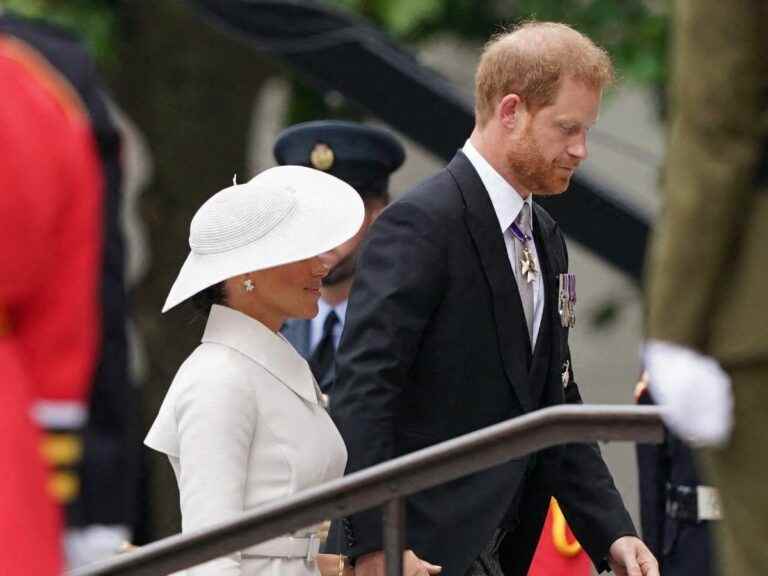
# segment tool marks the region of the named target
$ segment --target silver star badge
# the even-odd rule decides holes
[[[533,283],[536,277],[537,270],[535,261],[527,247],[525,247],[522,252],[521,257],[521,272],[528,283]]]
[[[570,377],[569,376],[569,371],[570,363],[571,362],[567,361],[563,364],[563,370],[561,376],[562,383],[564,388],[568,387]]]

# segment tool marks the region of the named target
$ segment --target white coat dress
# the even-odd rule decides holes
[[[317,386],[307,363],[284,338],[250,317],[227,307],[213,305],[201,343],[180,367],[145,441],[146,445],[168,455],[179,487],[183,533],[234,517],[259,505],[342,476],[347,455],[343,441],[322,403]],[[256,557],[239,552],[188,570],[187,576],[306,576],[319,574],[314,563],[301,558]]]

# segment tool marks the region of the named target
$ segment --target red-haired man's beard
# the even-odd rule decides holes
[[[556,195],[564,192],[570,184],[570,179],[578,164],[570,160],[557,159],[551,160],[544,156],[530,131],[527,129],[520,142],[515,148],[508,151],[506,157],[507,163],[520,185],[528,192],[538,195]]]

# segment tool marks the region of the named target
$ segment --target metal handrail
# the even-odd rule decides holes
[[[659,409],[654,407],[587,405],[561,405],[540,410],[397,458],[282,499],[264,504],[234,519],[203,529],[174,536],[146,545],[137,550],[69,572],[69,576],[158,576],[193,566],[320,522],[386,504],[391,516],[403,523],[402,497],[555,445],[578,442],[611,441],[660,442],[664,437]],[[387,558],[399,558],[400,549],[391,544]],[[403,540],[396,528],[389,539]],[[389,573],[399,574],[399,566]]]

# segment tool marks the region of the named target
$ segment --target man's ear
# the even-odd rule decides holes
[[[512,130],[518,125],[522,114],[525,110],[525,106],[519,95],[512,93],[506,95],[500,100],[496,110],[497,117],[502,125],[506,128]]]

